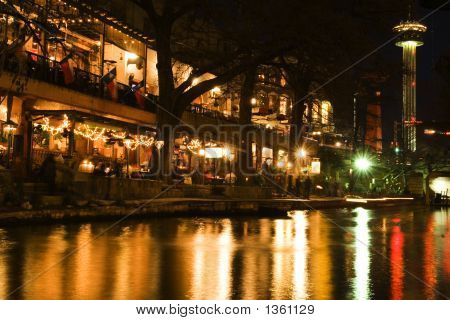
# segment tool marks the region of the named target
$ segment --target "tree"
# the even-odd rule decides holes
[[[406,1],[399,1],[394,4],[387,1],[338,1],[319,0],[308,6],[310,19],[302,22],[307,25],[308,32],[299,34],[294,39],[302,45],[277,59],[275,64],[281,71],[290,88],[293,101],[290,138],[290,153],[293,158],[295,149],[302,143],[301,139],[304,130],[302,119],[308,99],[321,92],[325,92],[336,100],[344,102],[339,107],[344,108],[346,104],[351,106],[351,99],[361,78],[368,74],[384,73],[384,62],[382,57],[376,53],[377,42],[380,35],[390,34],[394,19],[401,15]]]
[[[271,58],[279,50],[281,41],[276,37],[257,37],[266,29],[262,28],[265,18],[270,11],[267,5],[258,5],[253,1],[244,1],[230,0],[224,6],[222,1],[204,0],[162,0],[160,1],[142,1],[141,5],[150,19],[152,29],[149,33],[153,34],[157,59],[157,65],[159,88],[159,107],[157,113],[157,119],[164,142],[162,155],[163,165],[163,174],[168,175],[171,171],[172,136],[174,126],[180,123],[180,118],[188,106],[199,96],[217,86],[227,82],[261,62]],[[183,82],[176,84],[173,68],[173,60],[180,56],[188,60],[192,60],[193,69]],[[216,42],[221,41],[228,43],[228,50],[222,50],[210,46],[202,47],[209,36]],[[213,78],[194,84],[193,80],[208,73],[215,74]],[[180,39],[189,39],[189,45],[193,42],[191,37],[195,38],[196,48],[183,44]],[[220,23],[216,21],[212,24],[211,17],[220,19]],[[194,32],[190,33],[185,30],[194,30],[193,26],[199,26]],[[252,22],[252,28],[243,28],[247,25]],[[272,5],[279,5],[274,1],[268,1]],[[255,10],[260,14],[255,20]],[[217,12],[221,13],[220,17]]]
[[[427,204],[430,204],[432,199],[431,198],[432,193],[430,187],[430,178],[432,173],[437,171],[444,170],[449,170],[450,166],[450,149],[437,142],[439,140],[435,140],[429,143],[419,145],[418,149],[411,157],[410,172],[420,172],[424,177],[425,200]]]

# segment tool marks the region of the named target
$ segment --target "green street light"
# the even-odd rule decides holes
[[[355,160],[355,168],[360,171],[364,172],[369,170],[372,165],[371,161],[368,159],[364,157],[360,157]]]

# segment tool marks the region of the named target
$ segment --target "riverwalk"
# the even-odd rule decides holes
[[[415,203],[413,198],[380,198],[372,199],[350,198],[312,198],[308,200],[287,198],[273,199],[228,199],[180,198],[168,198],[124,201],[120,205],[112,201],[97,200],[80,207],[74,206],[25,210],[21,209],[0,212],[0,225],[21,224],[40,222],[57,222],[124,219],[129,218],[144,218],[178,216],[190,216],[194,217],[207,216],[230,216],[249,215],[286,216],[287,212],[294,210],[309,210],[333,208],[353,208],[361,206],[368,208],[387,206],[401,206]]]

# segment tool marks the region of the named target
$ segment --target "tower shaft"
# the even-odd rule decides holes
[[[403,48],[403,100],[402,119],[403,143],[405,149],[413,152],[416,151],[416,129],[415,125],[416,117],[416,55],[417,43],[414,41],[407,41],[402,44]]]

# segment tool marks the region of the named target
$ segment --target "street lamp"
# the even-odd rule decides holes
[[[18,124],[13,121],[9,119],[4,124],[4,131],[6,131],[8,135],[7,137],[8,141],[7,154],[7,166],[9,169],[10,165],[10,160],[11,150],[13,146],[12,143],[12,136],[14,132],[18,127]]]
[[[132,141],[134,140],[132,136],[128,133],[127,134],[123,139],[126,151],[126,163],[127,169],[126,167],[127,178],[129,178],[129,150],[131,146]]]
[[[303,149],[298,149],[296,153],[297,158],[305,158],[307,154],[305,150]]]
[[[370,160],[364,157],[360,157],[355,160],[355,167],[358,171],[365,172],[369,170],[371,168],[372,164]]]

